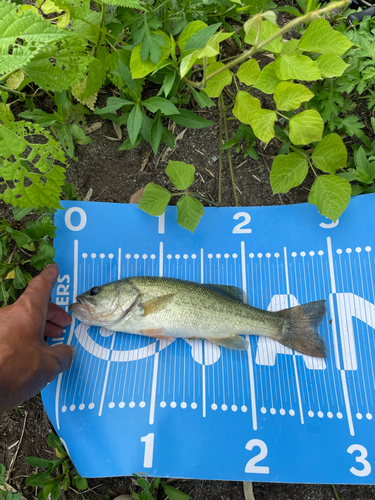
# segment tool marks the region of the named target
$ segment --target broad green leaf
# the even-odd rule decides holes
[[[268,143],[275,135],[273,127],[277,117],[276,113],[274,111],[261,109],[260,101],[244,91],[238,91],[236,98],[236,103],[233,109],[233,114],[243,123],[251,125],[254,131],[254,133],[261,141]]]
[[[303,35],[299,43],[299,48],[304,51],[315,52],[323,54],[343,55],[353,44],[349,39],[342,34],[332,28],[327,20],[320,18],[313,21]]]
[[[23,273],[19,266],[16,266],[15,271],[15,275],[13,281],[13,282],[15,289],[22,289],[26,287],[28,281],[26,277]]]
[[[180,75],[182,79],[190,70],[193,65],[197,59],[198,58],[197,51],[195,51],[182,59],[180,65]]]
[[[304,180],[308,172],[308,162],[297,153],[292,153],[288,155],[279,155],[274,159],[271,170],[270,179],[272,189],[274,194],[287,192],[292,188],[300,185]]]
[[[262,71],[259,77],[253,86],[257,89],[267,94],[273,94],[276,88],[280,81],[280,79],[276,76],[275,71],[275,64],[274,62],[267,65]]]
[[[306,110],[292,117],[289,122],[290,130],[290,139],[294,145],[306,145],[316,141],[321,141],[324,127],[324,123],[319,113],[315,110]]]
[[[298,54],[286,54],[276,59],[274,68],[276,76],[281,80],[291,80],[295,79],[307,81],[312,81],[320,79],[321,75],[315,61],[312,61],[309,57]]]
[[[237,72],[237,76],[239,81],[249,86],[254,84],[258,79],[261,73],[258,62],[254,59],[250,59],[244,63],[240,66]]]
[[[142,44],[138,44],[133,50],[131,55],[130,64],[130,68],[133,79],[143,78],[150,73],[157,67],[157,63],[152,62],[149,58],[144,61],[141,54],[142,48]],[[171,42],[169,36],[161,30],[157,30],[152,33],[157,34],[163,37],[165,41],[165,46],[159,46],[161,53],[158,63],[159,62],[166,59],[170,56],[171,48]]]
[[[156,155],[158,151],[159,145],[161,141],[163,133],[163,127],[160,115],[157,120],[154,120],[154,122],[151,128],[150,136],[150,140],[153,151],[155,155]]]
[[[161,482],[163,489],[169,500],[189,500],[190,496],[177,489],[171,486],[166,484],[163,482]]]
[[[312,159],[316,167],[324,172],[334,174],[339,169],[347,168],[347,156],[348,156],[346,147],[343,141],[339,135],[334,133],[328,135],[316,146],[312,155]]]
[[[135,104],[128,117],[127,125],[129,137],[131,143],[133,146],[137,138],[142,125],[142,114],[141,107],[139,104]]]
[[[166,169],[166,173],[175,187],[179,190],[185,190],[192,184],[194,180],[195,168],[193,165],[178,161],[169,161],[168,165]]]
[[[320,213],[333,221],[336,221],[347,207],[349,203],[351,195],[351,185],[347,180],[335,175],[320,175],[315,181],[311,189],[308,199],[309,203],[316,205]]]
[[[51,464],[52,463],[48,460],[38,457],[28,457],[24,460],[26,460],[26,462],[35,467],[46,468],[50,466]]]
[[[170,118],[179,125],[190,128],[195,129],[199,129],[207,127],[213,125],[213,121],[203,118],[197,115],[193,112],[187,109],[181,108],[178,115],[171,115]]]
[[[147,213],[151,215],[158,216],[163,214],[170,200],[171,196],[168,190],[158,185],[151,182],[146,185],[144,193],[139,203],[138,207]]]
[[[283,47],[281,53],[282,54],[291,54],[296,52],[300,49],[298,49],[299,40],[295,39],[293,39],[283,43]]]
[[[183,228],[190,230],[193,234],[201,218],[204,214],[204,209],[201,203],[197,200],[189,196],[183,196],[177,203],[178,214],[177,221]]]
[[[25,76],[24,72],[21,70],[19,70],[14,72],[7,78],[6,83],[6,87],[10,89],[16,90],[22,82],[24,80]]]
[[[6,230],[11,236],[14,241],[16,242],[19,247],[21,247],[26,244],[30,244],[31,240],[29,236],[25,233],[24,232],[13,229],[11,227],[7,227]]]
[[[277,86],[274,93],[274,98],[276,105],[279,110],[287,111],[291,111],[296,109],[300,107],[302,103],[310,100],[314,95],[311,91],[301,84],[297,84],[288,82],[280,82]]]
[[[344,62],[340,56],[336,55],[329,54],[327,55],[322,55],[317,58],[316,64],[323,77],[329,78],[341,76],[349,65]]]
[[[207,81],[206,88],[204,89],[207,95],[212,98],[219,97],[223,89],[226,85],[230,85],[232,82],[232,73],[227,69],[221,73],[212,78]],[[224,63],[220,62],[213,63],[215,64],[210,64],[207,68],[207,76],[211,75],[215,71],[223,67],[224,67]]]
[[[255,98],[248,93],[243,91],[239,91],[236,97],[236,101],[235,105],[233,109],[233,113],[236,118],[243,123],[247,124],[251,124],[252,117],[255,113],[261,109],[260,103],[259,99]]]
[[[57,483],[55,483],[51,491],[51,500],[57,500],[60,498],[61,492],[61,488],[59,484]]]
[[[186,52],[198,50],[204,48],[209,41],[217,30],[221,25],[221,23],[215,23],[217,24],[212,24],[200,30],[191,37],[187,42],[184,48],[184,52],[182,54],[182,58]]]
[[[205,57],[209,58],[219,54],[220,50],[219,44],[224,40],[231,37],[233,33],[225,33],[221,32],[215,34],[211,37],[203,48],[197,51],[197,57],[200,59]]]
[[[261,109],[256,111],[252,117],[251,125],[253,129],[255,135],[263,142],[268,143],[271,139],[275,137],[274,124],[277,120],[277,116],[275,112],[270,110]]]
[[[197,20],[188,24],[183,30],[179,36],[178,41],[178,45],[180,49],[181,52],[183,52],[187,42],[197,33],[207,27],[207,24],[202,21],[198,20]]]
[[[153,113],[155,113],[159,110],[166,116],[172,115],[179,114],[179,110],[175,107],[173,103],[166,99],[161,97],[152,97],[141,103],[147,108],[147,109]]]
[[[279,27],[271,22],[266,20],[261,22],[261,32],[259,38],[258,44],[264,42],[269,38],[274,35],[279,31]],[[268,51],[274,53],[280,53],[283,45],[282,40],[282,36],[278,36],[275,40],[261,48],[263,50]],[[245,43],[252,45],[255,43],[257,36],[257,25],[255,22],[246,35],[245,39]]]
[[[281,7],[277,7],[277,11],[290,13],[291,14],[297,17],[301,17],[302,15],[300,11],[295,7],[289,6],[283,6]]]

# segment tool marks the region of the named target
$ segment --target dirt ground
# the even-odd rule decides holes
[[[79,194],[83,199],[92,188],[91,201],[115,203],[128,203],[132,194],[151,181],[170,188],[171,184],[164,172],[168,162],[160,160],[165,147],[160,147],[160,152],[155,158],[149,145],[144,142],[134,151],[118,151],[122,141],[108,139],[107,137],[117,138],[112,123],[104,122],[101,128],[92,134],[93,143],[86,146],[78,146],[76,152],[79,159],[77,163],[72,162],[67,174],[68,180],[75,183]],[[25,478],[36,471],[24,461],[29,456],[54,458],[47,444],[47,435],[52,429],[44,410],[40,396],[38,395],[15,411],[8,412],[0,416],[0,463],[4,463],[7,469],[12,468],[10,483],[28,499],[35,498],[36,488],[25,487]],[[269,172],[272,162],[272,156],[277,153],[277,145],[274,138],[267,147],[258,149],[262,154],[257,161],[233,153],[233,160],[239,205],[246,206],[286,204],[306,202],[309,188],[313,179],[309,176],[303,184],[286,195],[273,195],[269,181]],[[216,201],[218,188],[217,181],[219,146],[219,128],[217,111],[207,111],[200,114],[215,121],[214,126],[201,130],[186,130],[185,135],[168,158],[193,164],[196,168],[196,177],[193,188],[203,196]],[[336,500],[332,485],[304,485],[261,483],[253,483],[255,500]],[[243,483],[226,481],[170,480],[172,485],[189,494],[192,500],[244,500]],[[89,489],[83,495],[69,489],[64,500],[88,499],[93,500],[102,499],[106,494],[112,499],[121,494],[130,494],[132,486],[132,478],[89,479]],[[375,500],[375,486],[336,486],[340,500]],[[234,199],[230,181],[227,153],[223,151],[223,189],[222,200],[224,206],[234,206]],[[89,116],[89,124],[102,120],[96,116]],[[22,438],[16,458],[12,466],[12,461],[18,446],[16,442]],[[174,132],[175,136],[184,129],[177,127]],[[0,207],[0,216],[4,213],[5,207]],[[232,129],[235,122],[230,122]],[[159,498],[165,498],[161,493]]]

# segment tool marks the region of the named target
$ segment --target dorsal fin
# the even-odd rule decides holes
[[[222,285],[214,284],[202,284],[207,288],[208,288],[232,299],[237,300],[241,302],[243,302],[244,297],[243,296],[243,291],[241,288],[233,286]]]

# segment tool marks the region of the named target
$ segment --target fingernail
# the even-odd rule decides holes
[[[51,263],[46,264],[45,268],[46,267],[47,268],[52,266],[56,266],[57,265],[56,262]]]
[[[73,358],[74,358],[77,352],[77,350],[74,346],[70,346],[73,353]]]

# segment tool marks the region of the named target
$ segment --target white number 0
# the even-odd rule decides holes
[[[244,212],[238,212],[240,213],[236,213],[233,217],[233,219],[237,220],[242,217],[244,218],[244,221],[243,221],[235,226],[232,232],[232,233],[236,234],[241,233],[250,233],[252,232],[251,228],[243,229],[243,227],[250,223],[251,219],[251,217],[248,213]]]
[[[362,477],[367,476],[371,473],[371,467],[370,463],[366,460],[368,453],[365,447],[358,444],[354,444],[348,447],[347,452],[351,454],[356,451],[360,451],[360,455],[355,457],[355,461],[363,465],[363,469],[358,470],[354,467],[350,468],[350,472],[354,475]]]
[[[268,450],[267,445],[261,440],[257,439],[253,439],[248,441],[246,445],[246,449],[251,451],[255,445],[260,448],[260,453],[248,461],[245,468],[245,472],[250,473],[256,473],[269,474],[269,466],[261,466],[255,465],[262,460],[267,456]]]

